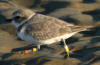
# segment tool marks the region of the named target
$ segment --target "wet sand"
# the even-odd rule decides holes
[[[63,1],[39,0],[1,0],[0,3],[1,7],[0,8],[0,65],[100,65],[100,4],[99,0],[67,0]],[[81,32],[77,34],[66,40],[66,42],[70,49],[70,57],[68,58],[66,57],[66,53],[64,53],[63,44],[64,43],[55,44],[48,46],[42,46],[41,50],[37,52],[26,54],[20,53],[20,51],[22,51],[25,49],[31,49],[37,46],[28,45],[28,43],[21,40],[17,37],[16,32],[16,28],[12,25],[10,23],[11,16],[12,12],[19,8],[28,8],[36,12],[50,16],[56,17],[66,21],[67,22],[77,25],[86,26],[90,25],[94,26],[94,28],[88,31]]]

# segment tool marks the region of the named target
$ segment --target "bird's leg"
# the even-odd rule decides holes
[[[62,40],[64,44],[65,51],[65,53],[66,51],[69,58],[69,49],[65,41],[65,39],[62,39]]]
[[[37,45],[37,47],[40,51],[40,45]]]

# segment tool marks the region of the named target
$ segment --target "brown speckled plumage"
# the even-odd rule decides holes
[[[69,33],[82,31],[86,29],[87,28],[84,28],[79,26],[75,26],[72,24],[70,24],[62,20],[60,20],[56,18],[48,16],[47,16],[40,14],[36,14],[38,15],[34,16],[29,20],[28,21],[26,25],[25,23],[26,31],[27,33],[25,34],[30,34],[35,38],[38,40],[45,40],[53,38],[59,36],[63,35],[67,33],[69,34]]]

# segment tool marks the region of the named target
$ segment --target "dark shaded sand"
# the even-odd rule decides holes
[[[98,0],[67,0],[63,1],[39,0],[0,0],[0,65],[100,65],[100,1]],[[77,34],[66,40],[66,42],[68,45],[70,49],[70,56],[68,59],[65,52],[64,51],[63,47],[63,43],[59,42],[60,43],[53,44],[49,46],[44,45],[42,46],[40,51],[32,53],[26,54],[26,55],[21,52],[22,51],[25,49],[31,49],[37,46],[32,46],[32,45],[19,39],[16,34],[16,28],[11,24],[10,24],[12,12],[19,8],[28,8],[36,12],[55,17],[62,19],[70,23],[77,25],[86,26],[90,25],[94,26],[94,28],[88,31],[81,32]]]

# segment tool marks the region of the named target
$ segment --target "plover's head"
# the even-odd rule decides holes
[[[13,13],[12,16],[12,24],[13,24],[17,27],[23,22],[28,19],[35,15],[35,14],[32,10],[26,9],[19,9]]]

